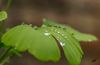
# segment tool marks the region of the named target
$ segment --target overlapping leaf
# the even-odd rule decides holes
[[[2,21],[6,19],[7,19],[7,13],[4,11],[0,11],[0,21]]]
[[[54,22],[54,21],[46,19],[45,18],[44,23],[45,25],[50,26],[56,26],[56,27],[65,29],[65,31],[70,33],[72,35],[79,41],[86,41],[91,42],[92,41],[96,41],[98,39],[96,37],[90,34],[88,34],[82,33],[69,26],[62,25]]]
[[[84,54],[80,46],[79,41],[92,41],[96,40],[96,37],[95,37],[91,35],[84,34],[77,31],[68,26],[63,25],[55,23],[50,20],[46,20],[45,18],[43,26],[38,28],[36,27],[34,27],[34,28],[29,25],[25,25],[25,24],[17,26],[11,29],[3,35],[2,40],[2,41],[5,45],[13,47],[19,51],[26,51],[26,50],[37,58],[43,61],[58,61],[60,58],[60,51],[58,47],[57,43],[55,39],[57,39],[62,47],[66,57],[70,65],[79,65],[81,61],[82,57],[83,53]]]
[[[74,36],[77,40],[82,41],[86,41],[91,42],[92,41],[96,41],[98,39],[96,37],[90,34],[81,33],[78,31],[77,31],[74,29],[68,26],[66,26],[66,32],[68,32]]]
[[[3,35],[2,40],[3,43],[8,46],[12,46],[13,47],[19,51],[26,51],[26,50],[37,58],[43,61],[58,61],[60,58],[60,53],[59,49],[55,40],[50,34],[44,33],[38,30],[36,30],[30,26],[28,25],[20,25],[18,26],[17,26],[13,28]]]
[[[44,26],[46,27],[40,28],[49,32],[58,40],[64,51],[66,58],[67,58],[70,65],[79,65],[81,61],[83,53],[82,49],[81,48],[79,43],[73,36],[66,32],[65,34],[65,31],[63,29],[52,27],[48,27]]]

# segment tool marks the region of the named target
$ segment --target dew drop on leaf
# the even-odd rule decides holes
[[[44,35],[49,36],[51,34],[47,32],[45,33],[44,34]]]
[[[65,46],[65,43],[61,42],[60,43],[61,46]]]

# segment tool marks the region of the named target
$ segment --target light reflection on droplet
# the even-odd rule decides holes
[[[65,46],[65,43],[61,42],[60,43],[61,46]]]
[[[44,35],[49,36],[50,34],[51,33],[46,33],[48,32],[44,33]]]

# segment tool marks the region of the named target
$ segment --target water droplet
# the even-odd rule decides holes
[[[65,43],[61,42],[60,43],[61,46],[65,46]]]
[[[51,33],[46,33],[48,32],[44,33],[44,35],[49,36],[50,34]]]

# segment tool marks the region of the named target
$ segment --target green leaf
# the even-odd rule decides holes
[[[7,19],[7,12],[5,11],[0,11],[0,21],[2,21],[6,19]]]
[[[48,35],[40,30],[36,30],[29,25],[22,24],[24,25],[20,25],[15,27],[11,29],[3,35],[2,40],[3,43],[8,46],[12,46],[13,47],[19,51],[27,51],[31,54],[33,55],[38,59],[44,61],[58,61],[60,58],[60,52],[56,42],[54,38],[50,35]]]
[[[66,30],[65,31],[70,33],[71,34],[79,41],[86,41],[91,42],[92,41],[96,41],[98,39],[96,37],[90,34],[88,34],[82,33],[74,29],[69,26],[66,26]]]
[[[43,26],[38,28],[39,27],[31,27],[31,25],[25,25],[25,24],[17,26],[9,30],[3,35],[2,39],[1,39],[3,43],[7,46],[10,46],[19,51],[27,51],[38,59],[44,61],[58,61],[60,58],[60,51],[56,41],[57,39],[63,49],[64,53],[65,53],[65,57],[66,57],[70,65],[79,65],[81,63],[82,55],[84,54],[81,48],[79,41],[95,41],[96,39],[96,37],[94,36],[82,33],[79,32],[68,26],[63,25],[56,23],[55,22],[51,20],[46,19],[44,20],[44,24]]]
[[[98,39],[94,36],[90,34],[88,34],[82,33],[76,30],[69,26],[63,25],[56,23],[55,22],[55,21],[47,19],[44,19],[44,25],[48,26],[52,26],[57,28],[61,28],[65,30],[67,32],[68,32],[72,35],[79,41],[87,41],[85,42],[89,41],[87,42],[95,41]]]
[[[44,27],[41,29],[44,29],[51,33],[59,42],[63,49],[66,57],[67,58],[70,65],[79,65],[81,61],[83,53],[83,52],[78,41],[73,37],[71,37],[73,36],[68,33],[65,33],[65,31],[59,28],[53,27]]]

